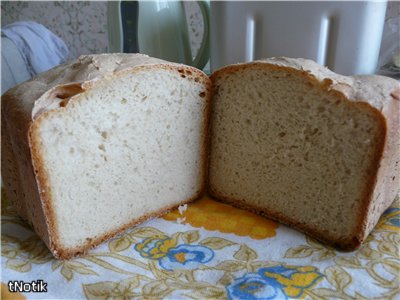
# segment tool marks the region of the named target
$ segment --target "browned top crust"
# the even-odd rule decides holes
[[[198,76],[207,77],[203,72],[195,68],[181,64],[173,63],[141,54],[116,53],[114,54],[103,54],[85,55],[81,56],[76,60],[61,65],[39,75],[28,81],[24,82],[9,90],[3,95],[3,98],[11,97],[19,100],[18,107],[31,116],[33,120],[45,111],[57,108],[63,105],[63,101],[71,96],[89,88],[99,80],[123,72],[131,70],[134,68],[145,65],[167,65],[189,70]]]
[[[365,102],[382,112],[384,105],[393,99],[400,100],[400,83],[395,80],[388,77],[376,75],[362,75],[346,76],[335,73],[311,60],[299,58],[275,57],[266,59],[258,60],[253,62],[236,64],[224,67],[214,72],[211,77],[213,79],[223,75],[223,74],[238,70],[248,66],[257,65],[261,66],[266,64],[295,69],[302,71],[322,82],[328,85],[328,90],[335,90],[342,93],[351,101],[361,101]]]

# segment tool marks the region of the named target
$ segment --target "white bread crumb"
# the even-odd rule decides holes
[[[187,209],[187,204],[183,204],[185,205],[180,205],[178,208],[179,214],[182,215],[183,215],[183,214]]]

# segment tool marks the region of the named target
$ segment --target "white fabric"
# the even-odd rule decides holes
[[[1,39],[1,94],[16,85],[31,78],[31,76],[27,68],[25,61],[16,46],[8,37],[2,36]]]
[[[4,35],[14,42],[20,51],[26,63],[31,76],[38,74],[64,62],[68,56],[68,49],[64,41],[52,33],[52,32],[42,25],[32,21],[20,21],[2,27],[2,35]]]

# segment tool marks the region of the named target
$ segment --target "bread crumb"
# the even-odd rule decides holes
[[[176,222],[179,224],[183,224],[185,222],[186,218],[187,217],[179,218],[181,217],[177,218]]]
[[[183,204],[185,205],[179,205],[178,210],[180,215],[184,215],[183,214],[187,209],[187,204]]]

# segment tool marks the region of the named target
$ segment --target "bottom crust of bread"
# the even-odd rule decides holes
[[[356,232],[351,237],[340,239],[333,237],[331,233],[327,232],[323,232],[317,228],[312,228],[288,218],[280,213],[271,211],[261,207],[250,205],[243,199],[232,199],[232,197],[227,196],[211,189],[207,192],[212,198],[213,200],[229,204],[235,207],[246,210],[286,225],[296,230],[298,230],[319,241],[338,250],[348,252],[356,250],[363,242],[361,233]]]
[[[60,259],[67,260],[71,258],[84,255],[90,250],[94,248],[104,242],[112,238],[117,235],[122,233],[128,229],[149,220],[154,218],[159,217],[180,206],[181,205],[190,203],[196,200],[202,196],[204,192],[200,192],[193,197],[183,201],[177,204],[149,214],[147,214],[124,225],[113,231],[105,233],[105,234],[95,239],[88,240],[88,242],[79,247],[66,249],[63,248],[54,243],[51,246],[51,251],[55,258]]]

